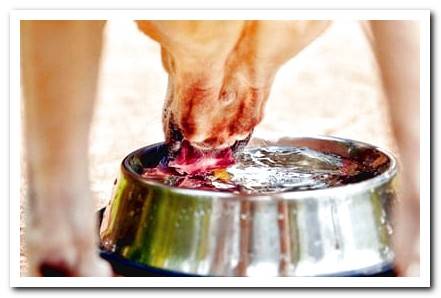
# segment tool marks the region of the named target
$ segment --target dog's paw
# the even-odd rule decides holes
[[[54,229],[49,234],[46,230],[43,234],[40,229],[35,229],[28,234],[27,248],[29,256],[29,275],[34,276],[113,276],[111,265],[99,257],[97,250],[95,237],[87,237],[87,233],[80,236],[69,233],[70,229],[58,227]]]
[[[64,277],[83,276],[104,277],[113,275],[110,265],[105,261],[101,259],[98,256],[80,263],[73,266],[70,264],[66,263],[66,261],[61,259],[55,259],[51,258],[41,262],[36,269],[39,276],[50,277]]]

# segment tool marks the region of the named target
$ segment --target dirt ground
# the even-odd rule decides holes
[[[265,112],[264,120],[255,130],[255,136],[265,139],[276,138],[280,136],[311,135],[330,135],[344,137],[367,142],[396,152],[390,129],[386,105],[376,64],[368,43],[357,22],[335,22],[327,31],[302,52],[281,68],[275,80]],[[161,121],[162,102],[166,92],[167,76],[161,65],[159,45],[139,32],[132,21],[112,21],[107,24],[98,95],[90,139],[91,143],[89,156],[91,189],[98,208],[102,208],[110,199],[113,183],[118,173],[120,162],[129,153],[137,148],[163,140]],[[27,188],[26,177],[22,177],[21,203],[23,211]],[[27,267],[26,257],[22,243],[21,256],[21,271],[24,275]],[[23,240],[24,219],[22,210],[21,215],[21,239]]]

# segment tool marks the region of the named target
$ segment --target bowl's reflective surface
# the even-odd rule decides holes
[[[155,165],[164,154],[164,146],[160,144],[149,146],[136,151],[125,158],[110,202],[105,211],[100,230],[101,246],[105,251],[135,263],[186,274],[232,276],[298,276],[374,274],[390,268],[393,261],[390,239],[392,231],[390,215],[395,198],[394,179],[397,171],[395,159],[389,154],[366,144],[335,138],[320,137],[316,138],[294,138],[279,140],[276,145],[304,146],[353,158],[379,156],[390,160],[380,176],[354,184],[319,190],[288,192],[268,195],[245,195],[174,188],[140,178],[141,168]]]

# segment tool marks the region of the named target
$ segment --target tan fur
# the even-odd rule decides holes
[[[156,21],[138,21],[138,26],[142,31],[161,43],[164,63],[169,75],[169,87],[164,116],[166,135],[169,135],[167,122],[173,122],[182,130],[184,137],[197,146],[204,148],[221,148],[230,146],[237,140],[245,139],[262,119],[265,102],[268,97],[274,76],[281,65],[296,54],[322,32],[328,25],[328,21]]]
[[[101,49],[101,34],[104,23],[91,21],[21,21],[21,52],[22,80],[24,95],[25,141],[29,183],[29,208],[26,237],[30,266],[30,275],[40,275],[39,269],[42,263],[50,264],[56,267],[64,267],[73,275],[110,275],[110,267],[96,256],[97,236],[94,203],[90,195],[88,177],[88,132],[93,110],[99,58]]]
[[[372,21],[371,25],[373,36],[372,44],[379,63],[391,114],[392,126],[400,151],[401,168],[400,179],[400,203],[395,210],[395,220],[397,221],[394,241],[397,257],[397,268],[400,274],[410,276],[419,276],[419,227],[420,199],[419,195],[420,135],[420,116],[420,97],[419,24],[415,21]]]

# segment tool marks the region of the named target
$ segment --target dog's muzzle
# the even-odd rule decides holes
[[[181,148],[182,144],[185,139],[181,129],[171,120],[168,125],[168,131],[166,137],[166,143],[169,149],[169,158],[173,158]],[[232,151],[235,155],[243,150],[243,148],[247,145],[251,138],[252,132],[244,139],[235,141],[236,142],[232,145],[230,147]],[[203,145],[190,142],[192,146],[202,151],[209,151],[218,150],[220,149],[211,148]]]

